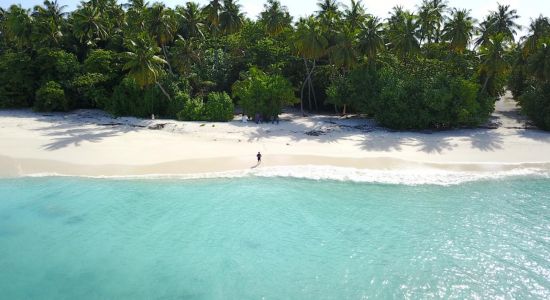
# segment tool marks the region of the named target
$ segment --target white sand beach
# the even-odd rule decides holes
[[[104,112],[93,110],[80,110],[64,114],[54,113],[50,114],[36,113],[26,110],[0,110],[0,176],[22,176],[36,174],[52,174],[86,176],[108,176],[190,174],[291,166],[330,166],[363,169],[387,170],[428,168],[465,171],[499,171],[522,167],[550,168],[550,133],[530,128],[519,114],[515,103],[509,95],[498,102],[490,126],[484,128],[429,132],[395,132],[376,126],[372,121],[356,118],[342,118],[334,116],[315,116],[304,117],[294,114],[283,114],[280,124],[241,123],[238,118],[229,123],[183,122],[171,120],[142,120],[134,118],[113,118]],[[256,154],[259,150],[263,155],[263,163],[256,167]]]

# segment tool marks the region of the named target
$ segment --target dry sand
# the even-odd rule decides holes
[[[331,116],[318,116],[302,117],[290,114],[283,115],[280,124],[268,124],[242,123],[238,120],[227,123],[181,122],[170,120],[143,120],[132,118],[112,118],[103,112],[94,110],[81,110],[65,114],[40,114],[25,110],[0,110],[0,176],[20,176],[45,173],[52,174],[96,176],[115,176],[161,174],[186,174],[301,165],[331,166],[383,170],[431,168],[448,170],[491,171],[507,170],[520,167],[550,168],[550,133],[526,127],[525,120],[518,114],[516,105],[509,95],[499,101],[491,123],[496,129],[466,129],[437,132],[394,132],[378,127],[371,121],[363,119],[347,119]],[[256,166],[255,154],[262,151],[264,159],[262,165]],[[159,130],[149,129],[159,125],[165,126]]]

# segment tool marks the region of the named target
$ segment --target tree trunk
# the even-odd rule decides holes
[[[308,86],[308,96],[309,110],[311,113],[311,93],[310,78],[310,74],[309,67],[305,58],[303,58],[304,63],[306,71],[306,77],[304,82],[305,83],[303,84]]]
[[[313,96],[315,108],[315,109],[318,113],[318,104],[314,87],[313,80],[313,75],[316,65],[316,60],[314,60],[313,63],[312,70],[311,68],[310,80],[309,80]]]
[[[346,114],[347,104],[344,104],[343,106],[343,110],[342,115],[345,116]]]
[[[490,79],[490,78],[487,74],[487,76],[484,83],[483,87],[481,91],[481,93],[482,95],[485,91],[486,93],[487,86]]]
[[[162,93],[171,101],[172,101],[171,97],[170,96],[159,82],[156,82],[156,85],[160,88]]]
[[[307,82],[307,79],[305,79],[302,85],[301,92],[301,96],[300,107],[302,116],[305,116],[303,105],[304,94],[304,90]]]
[[[164,54],[169,70],[170,74],[174,76],[174,74],[170,63],[169,60],[165,46],[163,44],[162,49]]]

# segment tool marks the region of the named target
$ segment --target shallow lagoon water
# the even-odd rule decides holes
[[[259,177],[192,180],[123,180],[46,177],[44,178],[0,179],[0,299],[321,299],[404,298],[419,299],[442,298],[483,298],[550,299],[550,178],[518,177],[495,180],[485,180],[448,186],[432,185],[399,185]]]

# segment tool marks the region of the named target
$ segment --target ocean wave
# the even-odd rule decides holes
[[[448,171],[437,169],[378,170],[370,169],[362,169],[328,166],[312,166],[269,167],[256,169],[218,172],[187,174],[159,174],[112,176],[78,176],[53,173],[44,173],[28,174],[23,177],[75,177],[101,179],[124,180],[147,180],[170,179],[178,180],[203,179],[242,178],[252,177],[261,178],[280,177],[315,180],[325,180],[367,183],[410,185],[456,185],[474,181],[507,179],[513,177],[527,177],[550,178],[550,173],[549,169],[527,168],[518,168],[502,171]]]

